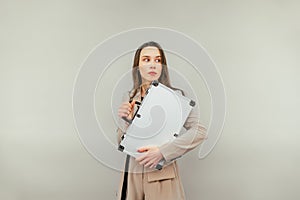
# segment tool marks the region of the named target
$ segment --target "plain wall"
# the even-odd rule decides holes
[[[300,182],[300,149],[299,145],[300,81],[299,54],[300,50],[299,1],[270,1],[173,1],[150,1],[136,0],[118,1],[114,0],[106,1],[40,1],[0,0],[0,123],[0,199],[11,200],[79,200],[114,199],[120,173],[106,167],[93,158],[81,144],[74,124],[72,106],[72,94],[74,81],[82,63],[94,47],[112,35],[129,29],[147,26],[169,28],[185,33],[203,45],[217,65],[224,82],[227,99],[227,114],[224,129],[217,145],[211,154],[203,160],[197,160],[198,150],[193,151],[180,160],[182,179],[188,200],[217,200],[221,199],[236,200],[295,200],[300,198],[299,188]],[[209,110],[204,108],[203,122],[208,125]],[[170,55],[170,60],[177,60]]]

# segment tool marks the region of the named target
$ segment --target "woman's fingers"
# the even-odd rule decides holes
[[[141,158],[136,160],[141,164],[142,165],[143,165],[149,162],[151,160],[149,158],[145,157]]]
[[[158,147],[154,146],[146,146],[138,149],[137,151],[141,153],[144,152],[144,154],[143,154],[137,158],[136,159],[137,162],[139,162],[139,164],[144,165],[146,167],[154,168],[163,157]]]
[[[129,115],[131,111],[131,110],[123,108],[120,108],[118,112],[118,113],[122,114],[121,113]]]
[[[144,147],[140,147],[137,151],[140,153],[148,151],[150,148],[151,150],[151,147],[145,146]]]
[[[118,113],[119,117],[126,117],[131,118],[133,117],[133,113],[135,101],[130,102],[132,103],[126,102],[125,102],[122,104],[121,105],[119,108]]]
[[[146,157],[139,162],[140,165],[144,165],[146,167],[154,168],[158,163],[160,161],[157,161],[157,158]]]

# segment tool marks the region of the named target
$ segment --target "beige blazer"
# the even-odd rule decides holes
[[[162,170],[150,170],[149,168],[145,168],[136,162],[134,158],[131,158],[129,166],[127,199],[135,200],[145,199],[141,195],[151,196],[154,198],[146,198],[149,199],[157,199],[155,200],[163,199],[165,200],[170,199],[174,200],[178,199],[180,200],[185,199],[183,190],[178,171],[178,167],[176,161],[171,162],[171,164],[164,166]],[[172,141],[160,146],[159,148],[165,160],[169,162],[195,148],[206,138],[206,128],[199,123],[199,113],[196,106],[191,112],[183,126],[187,131]],[[117,131],[118,143],[120,143],[122,135],[126,132],[128,124],[122,120],[119,122],[120,126]],[[139,91],[132,100],[141,101],[141,96]],[[123,97],[123,102],[129,102],[129,93],[126,93]],[[167,182],[162,180],[170,180],[168,186],[159,185]],[[139,188],[137,187],[141,185],[147,185],[147,187]],[[123,181],[123,177],[121,178],[121,185]],[[159,187],[160,192],[156,191]],[[135,112],[137,108],[135,105]]]

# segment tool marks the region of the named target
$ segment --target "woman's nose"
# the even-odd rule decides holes
[[[155,64],[151,64],[150,68],[155,69],[156,68]]]
[[[151,62],[150,68],[156,68],[156,64],[153,60],[153,62]]]

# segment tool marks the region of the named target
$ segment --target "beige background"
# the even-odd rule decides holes
[[[115,189],[118,185],[119,173],[104,166],[89,155],[81,144],[76,131],[72,111],[72,90],[76,75],[83,61],[94,47],[109,36],[128,29],[147,26],[163,27],[178,30],[192,37],[204,46],[216,63],[224,80],[227,97],[227,118],[222,136],[213,152],[204,160],[196,160],[197,150],[180,160],[183,183],[189,200],[217,200],[221,199],[236,200],[266,200],[299,199],[300,168],[299,125],[300,101],[299,54],[300,50],[299,1],[185,1],[147,1],[139,0],[115,1],[34,1],[0,0],[0,92],[0,199],[11,200],[49,200],[114,199]],[[204,111],[208,117],[208,111]]]

